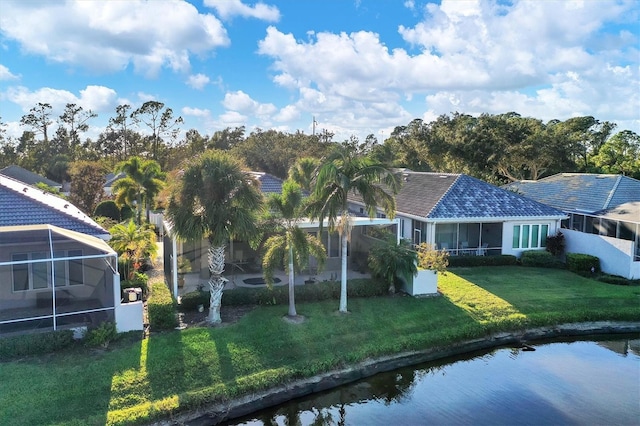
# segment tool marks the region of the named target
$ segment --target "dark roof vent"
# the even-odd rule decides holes
[[[28,190],[28,188],[26,187],[25,188],[24,186],[23,191],[25,194]]]

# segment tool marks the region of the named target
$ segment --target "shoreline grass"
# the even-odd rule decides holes
[[[216,401],[224,401],[370,359],[405,352],[445,346],[494,333],[574,322],[611,321],[640,321],[640,287],[617,286],[595,281],[561,270],[509,266],[503,267],[455,268],[440,278],[439,286],[442,296],[430,298],[390,297],[349,300],[349,315],[336,314],[337,300],[297,305],[298,312],[306,317],[304,324],[294,325],[281,320],[287,307],[277,306],[259,307],[243,317],[238,323],[218,328],[198,328],[154,334],[142,341],[122,342],[106,351],[75,350],[0,364],[0,424],[141,424],[165,418],[184,410],[197,408]]]

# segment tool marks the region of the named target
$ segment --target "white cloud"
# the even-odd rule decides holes
[[[264,119],[278,110],[272,103],[260,103],[254,100],[248,95],[242,91],[232,92],[226,93],[222,105],[228,110],[235,111],[244,114],[258,116]]]
[[[4,0],[2,6],[3,12],[0,16],[0,29],[5,37],[19,42],[25,52],[44,56],[51,61],[84,67],[96,72],[115,72],[125,68],[132,62],[136,71],[147,76],[155,76],[163,66],[176,71],[188,71],[190,54],[204,54],[211,50],[229,44],[227,34],[220,21],[211,14],[200,14],[194,6],[186,2],[175,0],[149,2],[137,0],[105,2],[72,1],[60,2],[31,2]]]
[[[276,6],[267,5],[261,2],[256,3],[255,6],[250,6],[243,4],[241,0],[204,0],[204,5],[211,8],[215,9],[223,19],[229,19],[235,16],[248,17],[270,22],[278,22],[280,18],[280,12]]]
[[[202,90],[210,81],[209,77],[203,74],[199,73],[200,74],[190,75],[187,80],[187,85],[197,90]]]
[[[412,27],[399,26],[398,31],[408,46],[390,49],[376,33],[361,31],[349,33],[308,32],[303,40],[272,27],[268,27],[266,36],[259,42],[258,53],[273,59],[273,83],[299,96],[289,107],[282,107],[276,119],[283,121],[289,111],[321,117],[338,133],[352,130],[361,135],[368,127],[401,125],[418,116],[435,118],[453,111],[502,113],[512,111],[536,117],[565,119],[577,115],[592,115],[602,120],[632,120],[640,100],[637,37],[627,32],[604,29],[607,23],[623,22],[635,6],[632,2],[515,2],[511,4],[483,1],[443,1],[441,5],[430,3],[424,8],[424,20]],[[425,103],[420,107],[417,94],[424,97]],[[410,1],[403,5],[408,8],[418,7]]]
[[[23,112],[27,112],[39,103],[49,103],[52,107],[52,115],[56,116],[61,114],[66,104],[71,103],[81,106],[84,110],[91,110],[97,113],[114,110],[118,100],[116,92],[112,89],[101,86],[88,86],[84,89],[80,91],[80,97],[68,91],[45,87],[34,91],[29,91],[26,87],[20,86],[9,88],[5,94],[6,99],[20,106]]]
[[[187,107],[183,107],[181,110],[182,114],[186,116],[193,116],[201,118],[206,118],[210,116],[210,112],[208,109],[204,109]]]
[[[0,81],[15,80],[19,79],[19,76],[12,74],[9,69],[5,66],[1,64],[0,65]]]
[[[227,111],[219,116],[220,124],[222,128],[231,127],[237,127],[246,125],[248,117],[239,113],[235,111]]]

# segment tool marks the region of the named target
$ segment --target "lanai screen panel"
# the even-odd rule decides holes
[[[114,302],[114,277],[117,260],[115,252],[103,241],[93,237],[48,225],[0,227],[0,334],[26,332],[33,330],[57,329],[66,326],[93,325],[105,320],[113,320]]]

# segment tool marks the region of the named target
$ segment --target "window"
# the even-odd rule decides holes
[[[52,271],[52,263],[48,261],[49,257],[48,252],[36,252],[32,253],[12,254],[12,260],[16,262],[32,260],[38,262],[12,265],[13,281],[13,292],[32,290],[48,289],[55,280],[56,287],[60,287],[68,285],[80,285],[84,284],[84,267],[82,259],[60,260],[53,261],[53,274]],[[82,256],[82,250],[70,250],[68,251],[60,251],[54,252],[54,258],[77,257]]]
[[[512,248],[517,249],[538,248],[546,246],[546,240],[548,232],[548,225],[527,225],[514,225],[513,230]]]

